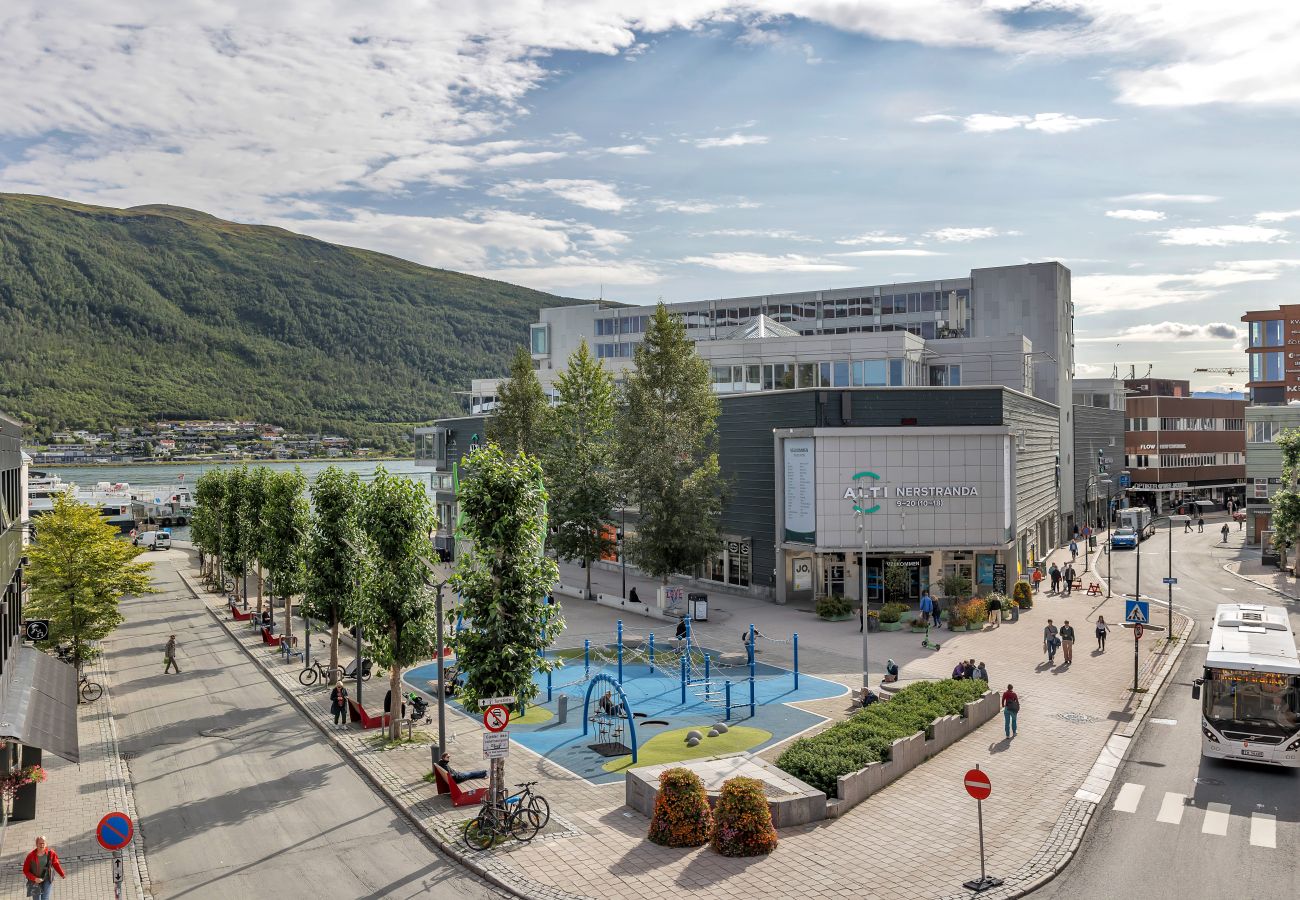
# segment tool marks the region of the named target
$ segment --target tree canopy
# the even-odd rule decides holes
[[[498,408],[487,425],[488,439],[498,444],[507,456],[522,451],[534,455],[546,444],[550,411],[549,402],[539,382],[532,364],[531,356],[525,347],[517,347],[510,366],[510,376],[498,388]]]

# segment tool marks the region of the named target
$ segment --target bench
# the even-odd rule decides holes
[[[437,786],[437,793],[441,795],[446,794],[450,795],[454,807],[469,806],[481,803],[487,791],[486,786],[469,790],[462,789],[442,766],[434,765],[433,769]]]
[[[263,642],[272,647],[278,647],[280,644],[280,637],[272,635],[272,634],[269,628],[263,626],[261,629]]]
[[[279,638],[279,646],[285,661],[289,661],[295,658],[303,658],[304,654],[302,649],[297,649],[298,637],[286,638],[283,634]]]
[[[242,612],[231,606],[231,612],[232,616],[235,621],[249,621],[254,614],[251,610]]]
[[[391,713],[386,713],[378,717],[369,715],[361,705],[354,699],[349,698],[350,721],[360,723],[362,728],[366,730],[377,728],[389,725],[391,720]]]
[[[1088,596],[1100,596],[1102,592],[1101,585],[1095,582],[1091,582],[1088,587],[1087,592]]]

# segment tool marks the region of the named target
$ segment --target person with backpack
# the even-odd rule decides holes
[[[1020,707],[1018,696],[1014,691],[1012,685],[1008,684],[1006,691],[1002,693],[1001,704],[1004,715],[1004,725],[1006,737],[1011,738],[1016,735],[1017,727],[1017,718]]]

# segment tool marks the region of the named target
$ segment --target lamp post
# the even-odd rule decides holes
[[[1103,484],[1108,486],[1112,483],[1112,479],[1100,477],[1106,473],[1090,475],[1085,490],[1085,506],[1090,521],[1092,512],[1090,505],[1091,500],[1090,495],[1094,485],[1099,486]],[[1088,573],[1088,552],[1091,541],[1096,539],[1089,520],[1088,527],[1088,538],[1085,542],[1084,554],[1085,558],[1085,567],[1084,572]]]
[[[438,749],[435,758],[447,751],[446,740],[444,660],[444,651],[443,628],[444,624],[443,609],[443,592],[450,579],[445,578],[435,582],[430,579],[425,580],[436,589],[436,613],[437,626],[435,651],[436,655],[438,727]],[[421,555],[418,560],[434,575],[441,574],[431,561]]]
[[[865,692],[869,687],[868,656],[868,645],[869,625],[867,613],[868,596],[867,594],[866,559],[869,542],[869,532],[866,526],[864,513],[858,512],[856,516],[857,526],[862,536],[862,551],[859,569],[860,591],[862,606],[862,644],[863,696],[863,704],[865,709],[866,696]]]
[[[619,553],[621,566],[622,588],[620,596],[623,598],[627,598],[625,540],[626,522],[625,516],[627,499],[625,496],[621,498],[620,509],[620,527],[618,536],[619,540]],[[588,600],[593,599],[588,596]]]

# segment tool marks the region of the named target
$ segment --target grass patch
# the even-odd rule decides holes
[[[536,725],[544,723],[554,718],[555,714],[548,709],[540,705],[532,705],[527,707],[525,714],[521,716],[512,715],[510,719],[510,724]]]
[[[709,725],[689,726],[658,734],[640,745],[637,766],[643,766],[675,762],[749,750],[771,739],[772,733],[761,729],[745,726],[732,726],[726,733],[713,737],[707,737]],[[605,772],[622,771],[632,766],[631,755],[611,759],[602,767]],[[686,734],[694,728],[705,736],[697,747],[688,747],[685,742]]]

